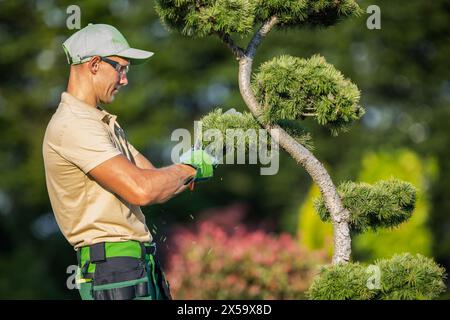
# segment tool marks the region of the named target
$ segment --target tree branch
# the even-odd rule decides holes
[[[315,113],[301,113],[301,116],[308,117],[313,117],[318,115]]]
[[[254,35],[249,44],[246,50],[246,56],[252,59],[253,59],[254,56],[256,52],[256,50],[264,38],[278,22],[279,21],[277,17],[273,16],[267,20]]]
[[[243,49],[236,45],[235,44],[233,40],[229,35],[222,32],[216,32],[217,36],[218,35],[222,42],[226,44],[228,48],[232,51],[233,54],[236,58],[236,60],[239,60],[244,57],[245,54]]]
[[[277,23],[278,19],[274,16],[267,20],[255,34],[249,44],[247,48],[245,56],[239,60],[239,86],[241,94],[245,102],[252,113],[261,125],[271,134],[272,138],[276,142],[292,156],[297,162],[303,166],[318,186],[323,196],[326,207],[330,213],[333,225],[334,235],[334,243],[333,264],[349,262],[351,251],[351,241],[348,220],[350,215],[347,209],[343,207],[341,200],[333,183],[327,171],[317,158],[307,149],[299,143],[278,125],[269,125],[264,123],[262,119],[262,107],[257,101],[251,88],[252,63],[257,49],[263,39]]]

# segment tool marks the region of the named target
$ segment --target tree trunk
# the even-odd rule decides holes
[[[256,32],[245,53],[233,44],[230,38],[226,38],[222,37],[222,39],[232,50],[239,62],[239,86],[242,97],[254,116],[264,127],[271,135],[273,139],[295,159],[300,164],[305,168],[319,188],[324,199],[326,207],[330,213],[332,221],[334,233],[334,241],[333,264],[341,263],[345,263],[349,261],[351,252],[351,241],[348,222],[349,216],[348,210],[343,207],[342,202],[332,181],[328,173],[324,167],[312,153],[290,136],[287,132],[277,125],[266,125],[261,120],[262,108],[257,101],[251,88],[251,79],[253,59],[257,48],[262,40],[278,21],[276,17],[272,17]],[[279,132],[273,135],[273,129]]]

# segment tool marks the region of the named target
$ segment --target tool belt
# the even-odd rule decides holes
[[[135,241],[126,241],[124,242],[104,242],[80,248],[77,251],[77,255],[79,270],[79,283],[90,283],[91,287],[90,292],[94,300],[126,300],[151,296],[155,299],[160,300],[171,299],[169,285],[156,257],[156,243],[143,243]]]

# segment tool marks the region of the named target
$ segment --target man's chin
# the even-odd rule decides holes
[[[109,97],[101,100],[99,101],[103,104],[108,104],[113,102],[115,98],[115,97],[116,96],[112,95]]]

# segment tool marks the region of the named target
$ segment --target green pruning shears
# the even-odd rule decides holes
[[[218,164],[217,159],[202,149],[198,149],[197,150],[195,146],[183,154],[180,158],[180,163],[188,165],[192,167],[197,170],[196,174],[194,178],[187,181],[184,185],[189,185],[191,192],[194,188],[194,183],[198,181],[203,181],[213,177],[214,171]]]

